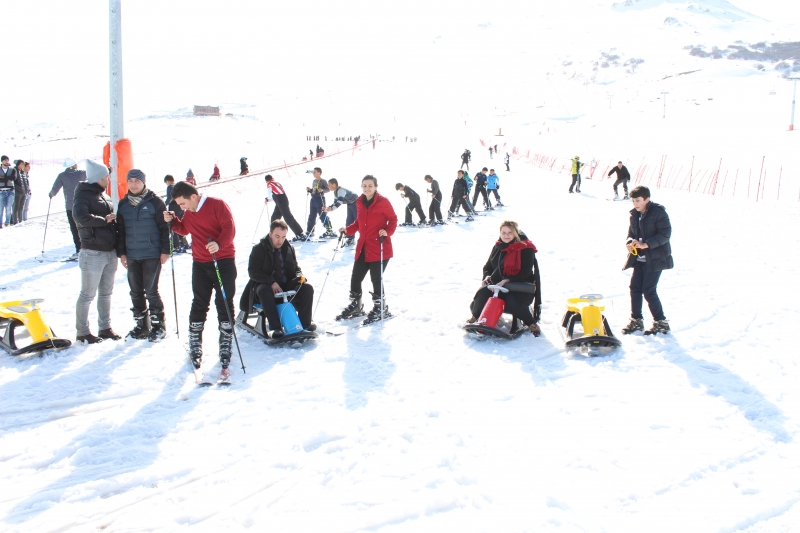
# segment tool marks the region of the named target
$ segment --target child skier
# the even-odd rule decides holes
[[[322,237],[325,238],[336,238],[337,236],[332,230],[332,226],[330,221],[324,210],[325,204],[324,194],[330,191],[326,180],[322,179],[322,171],[320,167],[316,167],[313,171],[314,178],[312,182],[312,186],[306,188],[311,197],[308,222],[307,220],[307,226],[306,239],[310,238],[314,233],[316,217],[318,217],[326,230]]]
[[[457,177],[453,185],[451,206],[448,212],[448,219],[452,218],[455,215],[455,211],[458,207],[463,206],[467,215],[466,221],[470,221],[474,220],[472,216],[472,209],[469,204],[468,195],[468,190],[467,185],[464,179],[465,174],[461,169],[457,173]]]
[[[357,211],[356,200],[359,198],[357,194],[345,188],[339,186],[338,182],[335,178],[328,180],[329,189],[334,193],[334,200],[331,206],[323,209],[327,212],[331,212],[335,210],[343,204],[347,206],[346,225],[347,227],[357,219]],[[346,238],[345,246],[350,246],[354,244],[355,240],[354,235]]]
[[[271,223],[283,217],[288,225],[295,234],[293,241],[301,241],[306,239],[301,226],[296,220],[290,210],[288,197],[280,183],[274,180],[272,175],[268,174],[264,177],[267,185],[267,196],[265,199],[265,205],[271,201],[275,203],[275,208],[271,216]]]
[[[172,223],[173,231],[181,235],[191,234],[195,243],[193,247],[192,282],[193,299],[189,316],[189,354],[195,367],[199,369],[202,361],[202,335],[213,290],[216,294],[215,305],[217,310],[219,335],[219,357],[222,368],[227,369],[232,355],[233,325],[229,318],[234,315],[233,299],[236,288],[235,284],[237,275],[234,244],[235,226],[231,210],[223,200],[201,195],[195,187],[185,182],[178,182],[172,190],[173,198],[184,211],[184,217],[178,218],[170,211],[164,211],[164,221]],[[223,299],[219,279],[228,300]],[[211,255],[216,254],[218,272]]]
[[[499,188],[499,177],[495,173],[495,169],[490,169],[487,178],[487,198],[490,193],[493,193],[496,199],[496,205],[501,208],[503,205],[501,202],[500,196],[498,192]]]
[[[491,210],[493,209],[487,193],[487,175],[484,173],[488,171],[487,167],[483,167],[482,171],[475,175],[475,191],[473,195],[472,203],[473,207],[475,205],[479,194],[482,196],[486,210]]]
[[[401,197],[406,198],[409,200],[405,210],[405,222],[399,225],[402,226],[413,226],[412,214],[412,210],[415,210],[420,218],[419,226],[424,225],[426,222],[425,216],[421,206],[420,196],[412,189],[408,186],[401,183],[396,183],[396,190],[401,191]]]
[[[431,225],[440,225],[445,224],[442,218],[441,207],[442,195],[438,181],[434,179],[430,175],[426,175],[423,179],[432,187],[426,191],[431,194],[432,198],[429,210],[429,221]]]

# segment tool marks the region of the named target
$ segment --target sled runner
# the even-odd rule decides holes
[[[562,321],[562,326],[566,340],[566,347],[568,351],[576,351],[585,356],[594,356],[604,354],[618,347],[622,344],[613,334],[603,313],[605,307],[595,304],[604,297],[599,294],[587,294],[576,298],[568,298],[567,303],[567,310]],[[579,323],[582,330],[582,335],[577,336],[575,328]]]
[[[288,343],[293,345],[303,343],[308,340],[317,338],[318,334],[312,331],[308,331],[303,328],[294,306],[289,300],[297,292],[292,290],[274,294],[276,298],[283,298],[283,302],[278,304],[277,309],[284,335],[278,338],[270,338],[267,320],[261,313],[262,305],[255,301],[254,290],[251,297],[252,305],[248,311],[240,310],[236,320],[236,325],[254,335],[262,339],[264,343],[273,346]]]
[[[499,297],[499,293],[518,292],[535,292],[535,285],[529,283],[515,282],[509,282],[504,286],[490,285],[486,287],[494,292],[493,296],[488,299],[479,318],[474,323],[467,323],[463,327],[473,338],[482,339],[488,336],[510,340],[515,339],[530,329],[524,324],[520,320],[512,316],[508,329],[503,328],[499,324],[505,309],[505,302]]]
[[[44,299],[30,299],[28,300],[0,303],[0,345],[12,355],[19,355],[51,349],[59,350],[71,346],[71,341],[58,338],[45,320],[38,305]]]

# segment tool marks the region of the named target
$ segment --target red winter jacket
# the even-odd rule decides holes
[[[389,200],[376,192],[369,207],[364,206],[365,196],[361,195],[356,202],[357,208],[357,220],[346,227],[346,235],[351,236],[358,231],[360,235],[357,245],[355,257],[358,258],[365,246],[365,262],[377,262],[381,259],[379,230],[385,229],[388,235],[384,242],[384,251],[383,255],[384,261],[393,257],[391,238],[397,227],[397,217]]]

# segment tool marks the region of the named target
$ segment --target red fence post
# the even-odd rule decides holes
[[[756,196],[756,200],[758,203],[759,196],[761,189],[761,179],[762,177],[765,158],[763,155],[762,160],[762,164],[760,173],[759,177],[759,181]]]

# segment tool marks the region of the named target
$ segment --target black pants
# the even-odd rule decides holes
[[[24,206],[26,198],[26,191],[22,190],[15,191],[15,196],[13,208],[12,213],[12,224],[18,224],[23,222],[23,214]]]
[[[577,191],[580,192],[580,190],[581,178],[579,174],[573,174],[572,177],[572,183],[569,190],[571,192],[573,192],[573,188],[577,185]]]
[[[491,203],[488,196],[487,191],[485,186],[476,186],[475,190],[473,194],[472,204],[475,205],[479,194],[482,196],[486,207],[491,207]]]
[[[469,166],[467,161],[462,160],[461,170],[462,169],[463,169],[465,165],[467,167],[467,171],[469,171]]]
[[[442,221],[441,207],[441,203],[442,197],[441,191],[438,191],[434,198],[433,198],[429,207],[429,221],[434,221],[435,220]]]
[[[71,231],[76,252],[80,252],[81,244],[77,227],[73,217],[71,209],[66,211],[68,219],[70,230]]]
[[[159,258],[151,258],[153,259],[136,260],[128,259],[127,277],[129,282],[131,299],[133,307],[136,311],[141,312],[148,308],[148,304],[151,313],[162,312],[164,307],[163,302],[158,291],[159,281],[162,266]]]
[[[507,171],[511,172],[510,171],[510,165],[509,163],[505,163],[506,167],[507,167]]]
[[[622,184],[626,197],[628,193],[628,179],[623,178],[619,178],[614,182],[613,187],[615,194],[618,194],[617,190],[618,186],[618,185]]]
[[[532,294],[517,292],[512,292],[504,293],[500,292],[499,297],[505,301],[505,307],[504,312],[508,313],[521,320],[524,324],[529,326],[535,322],[533,315],[531,313],[530,307],[534,299],[534,295]],[[471,307],[471,312],[474,317],[479,317],[486,303],[493,293],[490,289],[483,287],[476,292]]]
[[[209,308],[212,292],[215,291],[215,303],[219,322],[228,321],[228,315],[220,289],[213,262],[203,263],[194,261],[192,267],[192,282],[193,298],[189,318],[190,322],[205,322]],[[237,271],[234,257],[217,260],[231,316],[235,316],[233,301]]]
[[[281,330],[282,324],[277,309],[277,304],[283,302],[283,298],[277,299],[274,296],[271,285],[265,284],[258,284],[255,289],[256,294],[262,307],[262,310],[268,321],[270,331]],[[283,290],[297,290],[295,296],[290,300],[297,312],[300,320],[304,328],[308,327],[312,319],[312,306],[314,291],[313,287],[307,283],[300,285],[299,288],[289,288],[287,285],[279,283]]]
[[[643,298],[647,301],[649,308],[654,320],[664,320],[665,318],[661,302],[657,294],[657,285],[662,271],[648,272],[645,263],[636,261],[634,268],[630,284],[631,308],[631,318],[643,318],[642,312],[643,302]]]
[[[302,228],[296,220],[291,212],[287,195],[283,194],[273,194],[273,200],[275,204],[275,208],[271,216],[271,222],[279,219],[283,217],[295,235],[299,235],[303,234]]]
[[[351,292],[362,293],[361,287],[362,283],[366,276],[367,272],[369,272],[373,287],[373,298],[379,298],[381,294],[381,261],[365,262],[365,250],[362,249],[362,252],[354,264],[351,279]],[[390,259],[383,260],[383,269],[384,271]]]
[[[459,206],[463,207],[467,214],[471,214],[473,210],[471,206],[467,197],[453,198],[451,204],[449,211],[455,214],[456,210]]]
[[[412,217],[412,211],[415,210],[419,217],[421,222],[425,222],[425,215],[419,200],[409,201],[406,207],[405,214],[405,223],[409,224],[413,222]]]

